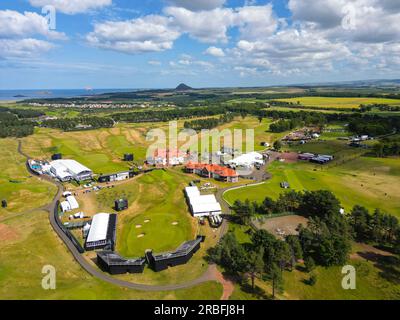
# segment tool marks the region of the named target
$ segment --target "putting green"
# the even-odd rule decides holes
[[[172,170],[157,170],[111,189],[102,190],[96,195],[99,210],[109,210],[115,199],[119,197],[126,197],[130,205],[128,210],[119,213],[117,240],[117,249],[123,256],[130,257],[143,256],[146,249],[153,249],[156,253],[175,249],[184,242],[194,238],[195,232],[193,225],[195,221],[190,215],[184,198],[183,189],[191,181],[191,177]],[[177,226],[172,224],[178,222]]]

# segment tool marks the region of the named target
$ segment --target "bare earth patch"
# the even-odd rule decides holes
[[[18,233],[13,228],[9,226],[4,224],[0,224],[0,242],[4,242],[16,240],[18,237]]]
[[[269,232],[279,238],[283,238],[287,235],[297,235],[298,233],[297,229],[300,224],[306,226],[308,222],[308,219],[304,217],[296,215],[287,216],[272,218],[268,219],[263,222],[258,221],[254,222],[255,226],[260,229],[263,229]]]

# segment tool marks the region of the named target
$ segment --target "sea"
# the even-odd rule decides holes
[[[85,97],[107,93],[126,92],[131,92],[138,91],[138,89],[79,89],[44,89],[42,90],[0,90],[0,101],[20,101],[28,99],[39,99],[62,98],[68,98]]]

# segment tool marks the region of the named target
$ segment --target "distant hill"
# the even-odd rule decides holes
[[[185,91],[192,90],[194,89],[190,87],[183,83],[179,84],[176,88],[175,91]]]

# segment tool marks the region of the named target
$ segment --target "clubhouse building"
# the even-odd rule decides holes
[[[189,162],[185,168],[185,172],[193,174],[197,174],[202,177],[207,178],[213,178],[217,180],[226,182],[230,182],[234,183],[239,181],[239,177],[238,173],[234,170],[230,168],[225,167],[214,164],[207,164],[195,163]]]

